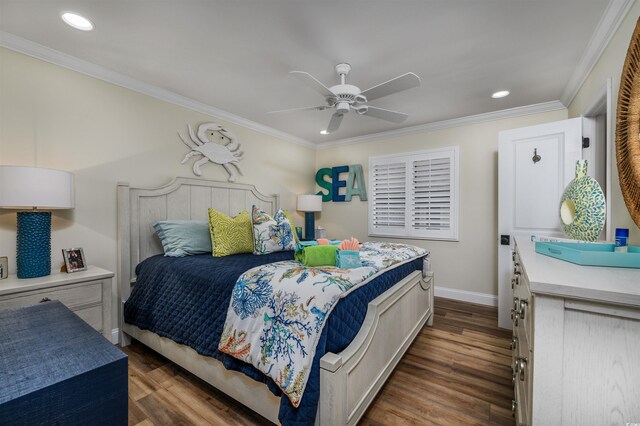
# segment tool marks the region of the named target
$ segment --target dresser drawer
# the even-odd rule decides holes
[[[103,331],[103,317],[102,306],[98,305],[92,307],[76,310],[73,312],[95,329],[99,331]]]
[[[81,307],[85,305],[98,304],[102,303],[102,283],[100,280],[74,285],[67,285],[63,287],[55,287],[12,294],[6,296],[0,297],[0,310],[27,306],[37,304],[45,299],[54,300],[58,300],[71,309]]]
[[[526,335],[529,344],[532,344],[533,305],[534,301],[530,289],[528,278],[524,266],[519,263],[519,257],[517,249],[514,256],[514,282],[513,291],[514,301],[513,308],[517,309],[518,315],[517,328],[516,321],[513,322],[514,334],[516,328],[521,329]],[[517,308],[516,305],[516,298],[517,300]]]
[[[525,386],[518,381],[516,384],[514,389],[516,405],[514,406],[515,411],[514,413],[516,422],[516,426],[527,426],[528,412],[529,407],[527,406],[528,400],[524,392]]]

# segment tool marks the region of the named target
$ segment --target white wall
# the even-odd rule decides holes
[[[584,114],[602,90],[608,78],[612,78],[613,108],[613,119],[614,127],[613,132],[615,136],[615,115],[620,84],[620,78],[630,40],[640,13],[640,2],[636,2],[627,15],[596,65],[589,74],[583,85],[568,108],[570,117],[576,117]],[[636,226],[628,212],[619,185],[618,172],[615,157],[615,143],[612,143],[612,149],[610,153],[612,168],[611,174],[612,180],[611,184],[612,192],[609,196],[611,203],[611,220],[613,229],[620,227],[630,229],[630,244],[640,245],[640,229]]]
[[[613,77],[614,104],[617,100],[620,75],[629,41],[640,12],[640,3],[636,3],[568,109],[446,129],[315,151],[189,110],[8,50],[0,48],[0,164],[48,167],[73,171],[76,175],[76,209],[54,213],[52,238],[53,266],[58,267],[62,262],[60,251],[63,247],[82,246],[89,263],[116,271],[116,213],[115,190],[117,181],[128,181],[135,186],[155,186],[177,176],[193,176],[190,165],[179,165],[187,150],[175,133],[186,130],[186,123],[218,122],[237,134],[246,154],[241,164],[245,174],[238,182],[257,183],[261,192],[282,194],[282,206],[295,212],[295,195],[313,190],[313,175],[318,168],[361,163],[368,178],[368,157],[454,145],[460,146],[460,242],[406,240],[431,250],[439,286],[495,295],[497,291],[496,259],[497,235],[497,155],[499,131],[582,115],[605,83],[607,77]],[[355,198],[351,203],[325,203],[323,212],[317,216],[318,223],[326,227],[333,238],[354,237],[367,240],[367,203]],[[15,273],[15,211],[0,210],[0,256],[10,256],[10,273]],[[633,242],[640,243],[640,232],[627,213],[618,185],[617,173],[614,169],[611,195],[613,227],[630,227]],[[203,166],[204,178],[226,181],[227,175],[220,165]],[[303,216],[294,215],[299,226]]]
[[[315,168],[357,164],[361,164],[368,179],[368,157],[457,145],[460,149],[460,233],[459,242],[419,240],[403,240],[408,243],[431,249],[433,267],[437,275],[437,286],[492,295],[497,295],[497,175],[498,131],[532,125],[568,118],[566,109],[550,112],[493,121],[357,144],[341,146],[317,151]],[[317,216],[318,223],[327,228],[329,237],[338,239],[354,236],[362,241],[374,239],[367,237],[367,203],[354,197],[352,202],[335,203],[331,202],[323,203],[323,212]]]
[[[52,228],[52,265],[55,270],[62,265],[61,248],[82,246],[88,263],[115,271],[117,266],[116,201],[116,182],[127,181],[136,186],[154,187],[168,182],[175,176],[194,176],[191,167],[193,160],[186,165],[179,164],[188,150],[178,137],[176,131],[186,132],[187,122],[196,125],[208,121],[218,122],[236,134],[246,157],[240,164],[246,176],[238,176],[238,182],[254,183],[261,192],[282,194],[281,205],[295,213],[295,195],[312,191],[313,185],[315,151],[308,148],[287,142],[131,91],[79,73],[8,50],[0,48],[0,164],[45,167],[67,170],[75,173],[76,209],[54,212]],[[0,209],[0,256],[8,256],[10,273],[15,273],[15,241],[16,211]],[[202,167],[204,179],[226,180],[228,175],[221,165],[207,164]],[[304,217],[294,214],[294,220],[301,226]]]

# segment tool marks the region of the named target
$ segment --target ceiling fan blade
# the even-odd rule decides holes
[[[317,110],[321,111],[332,107],[326,105],[322,105],[320,106],[304,107],[287,109],[281,110],[271,111],[267,112],[268,114],[283,113],[288,113],[302,111]]]
[[[416,74],[410,72],[370,88],[362,92],[361,95],[363,95],[370,101],[418,86],[420,86],[421,80]]]
[[[345,115],[337,112],[332,115],[329,125],[328,125],[327,129],[326,129],[328,133],[332,133],[338,129],[344,116]]]
[[[375,107],[367,106],[365,111],[360,114],[365,115],[372,117],[396,123],[401,123],[405,121],[409,117],[408,114],[398,112]]]
[[[335,94],[329,90],[326,86],[310,74],[306,72],[302,71],[291,71],[290,74],[292,74],[309,87],[313,89],[325,97],[335,97]]]

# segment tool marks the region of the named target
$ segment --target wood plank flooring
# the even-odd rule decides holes
[[[424,327],[361,421],[360,425],[450,425],[454,424],[475,425],[514,425],[514,420],[511,414],[511,401],[514,397],[511,381],[511,353],[508,346],[511,332],[497,328],[497,309],[489,307],[439,298],[435,298],[434,327]],[[141,344],[136,342],[123,349],[129,357],[129,425],[266,425],[270,422],[231,399],[214,388]]]

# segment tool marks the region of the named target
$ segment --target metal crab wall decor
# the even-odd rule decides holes
[[[211,162],[222,165],[229,174],[228,182],[235,182],[236,178],[236,170],[241,175],[243,175],[238,163],[243,159],[243,152],[239,150],[241,146],[237,141],[236,135],[215,123],[203,123],[198,128],[197,135],[189,124],[188,127],[189,137],[195,146],[190,143],[179,131],[178,134],[183,143],[188,146],[191,150],[184,158],[180,164],[185,164],[191,157],[200,155],[204,157],[194,162],[193,167],[194,174],[198,176],[202,175],[200,167],[206,163]],[[211,140],[209,135],[216,132],[230,141],[225,145],[221,144]]]

